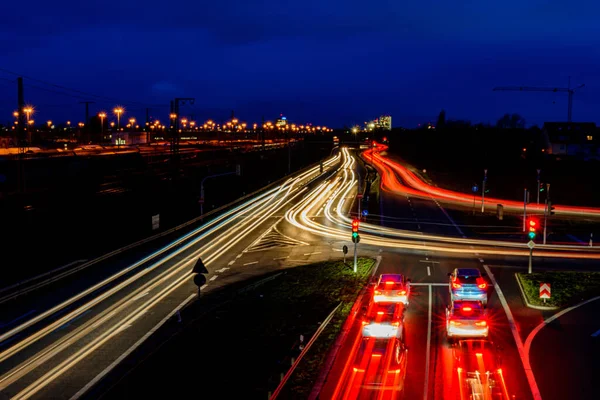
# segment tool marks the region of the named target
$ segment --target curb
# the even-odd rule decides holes
[[[560,307],[558,306],[540,306],[532,304],[528,301],[526,294],[525,295],[524,290],[519,278],[518,277],[517,273],[515,273],[515,278],[518,284],[521,294],[523,300],[527,307],[529,308],[546,311],[560,309]]]
[[[327,357],[325,363],[309,396],[309,400],[313,400],[318,399],[322,389],[327,380],[327,377],[334,363],[340,348],[346,337],[351,327],[352,326],[347,326],[349,320],[347,318],[342,328],[326,357]],[[348,315],[356,314],[358,312],[357,308],[361,303],[363,297],[367,291],[367,287],[364,287],[358,295],[353,306]],[[376,259],[377,260],[371,274],[371,278],[374,276],[382,259],[382,256],[377,256]]]

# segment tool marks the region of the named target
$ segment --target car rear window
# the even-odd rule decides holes
[[[458,278],[461,283],[466,284],[476,284],[478,276],[472,275],[467,276],[465,275],[459,275]]]
[[[462,317],[477,317],[482,315],[482,309],[478,305],[472,304],[455,304],[454,311],[454,315]]]
[[[380,283],[378,288],[381,290],[398,290],[403,289],[403,284],[399,282],[395,282],[387,281],[386,282],[382,282]]]

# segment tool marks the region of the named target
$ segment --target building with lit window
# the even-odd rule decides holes
[[[276,127],[284,127],[288,124],[287,119],[285,116],[281,115],[280,116],[276,121],[275,124]]]
[[[374,120],[367,122],[365,122],[365,131],[384,130],[391,130],[392,126],[391,120],[391,116],[387,115],[383,115],[378,118]]]

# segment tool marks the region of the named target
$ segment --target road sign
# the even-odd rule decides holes
[[[348,248],[345,244],[342,249],[343,253],[346,254],[348,253]]]
[[[478,188],[479,189],[477,185],[473,185],[472,187],[472,191],[475,193],[478,192]]]
[[[200,257],[199,257],[193,268],[192,273],[207,274],[208,272]]]
[[[527,246],[531,249],[533,249],[535,245],[535,244],[531,239],[527,244]]]
[[[158,214],[153,216],[152,217],[152,230],[155,230],[159,229],[160,221],[160,215]]]
[[[368,209],[367,211],[366,209],[362,211],[362,215],[365,216],[369,215],[368,214]]]
[[[549,283],[540,283],[539,295],[540,299],[547,299],[551,298],[551,284]]]
[[[357,194],[357,198],[362,199],[363,198],[363,194]]]

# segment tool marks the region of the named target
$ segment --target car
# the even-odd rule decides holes
[[[501,365],[501,359],[498,352],[499,348],[491,341],[483,339],[468,339],[459,341],[453,348],[453,353],[460,386],[459,390],[461,399],[479,399],[502,400],[510,400],[509,394],[505,382],[503,372]]]
[[[402,303],[406,306],[409,302],[410,286],[410,280],[408,280],[401,274],[381,274],[379,277],[374,289],[373,296],[373,303],[385,302],[392,303],[397,302]]]
[[[480,337],[487,338],[489,333],[489,326],[487,318],[487,313],[481,301],[465,300],[456,300],[449,305],[446,310],[446,331],[449,342],[454,338]]]
[[[478,268],[456,268],[453,272],[448,274],[450,279],[449,285],[450,297],[450,301],[452,302],[456,300],[480,300],[486,307],[488,300],[488,284],[482,276]]]
[[[378,395],[388,396],[384,398],[394,398],[394,394],[398,394],[402,392],[406,375],[407,359],[408,350],[402,338],[395,337],[390,339],[367,337],[363,337],[353,362],[353,377],[350,390],[357,393],[356,398],[366,397],[370,397],[369,393],[377,392]]]
[[[403,332],[403,314],[404,308],[402,304],[398,303],[371,303],[362,320],[362,337],[388,338],[395,337],[401,337]]]

